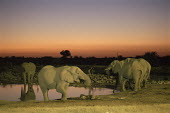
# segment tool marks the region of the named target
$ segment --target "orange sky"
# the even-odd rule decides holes
[[[80,1],[75,0],[65,1],[67,0],[59,1],[50,0],[47,2],[44,0],[29,0],[31,1],[23,0],[17,0],[9,1],[1,0],[0,5],[0,56],[24,56],[29,57],[51,56],[60,57],[60,51],[65,50],[70,50],[73,56],[81,56],[86,57],[90,56],[101,57],[112,57],[117,55],[117,51],[120,55],[127,56],[132,56],[141,55],[149,51],[156,51],[161,56],[170,55],[170,23],[168,18],[170,17],[169,8],[170,3],[166,0],[161,1],[157,0],[154,1],[150,0],[142,0],[137,2],[133,0],[126,1],[122,0],[108,0],[95,2],[94,0]]]

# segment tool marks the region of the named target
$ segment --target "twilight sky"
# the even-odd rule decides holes
[[[0,56],[29,56],[33,57],[48,56],[60,57],[59,52],[66,49],[70,50],[73,56],[81,56],[85,57],[90,56],[103,57],[107,56],[109,57],[116,56],[118,51],[119,55],[128,56],[132,56],[141,55],[148,51],[157,51],[160,56],[170,55],[170,0],[0,0]]]

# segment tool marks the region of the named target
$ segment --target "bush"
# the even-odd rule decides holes
[[[10,83],[17,83],[17,77],[15,76],[10,72],[1,72],[0,75],[0,82],[5,84]]]

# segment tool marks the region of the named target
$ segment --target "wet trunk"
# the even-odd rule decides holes
[[[87,87],[91,86],[91,80],[89,76],[87,74],[84,80],[84,85]]]

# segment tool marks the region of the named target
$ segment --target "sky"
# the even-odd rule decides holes
[[[156,51],[161,56],[170,55],[170,0],[0,0],[0,57],[11,56],[39,57],[46,56],[61,57],[60,52],[63,50],[70,50],[72,56],[79,56],[88,57],[92,56],[99,57],[114,57],[118,55],[127,56],[125,57],[131,56],[142,55],[146,52],[151,51]]]

